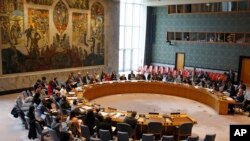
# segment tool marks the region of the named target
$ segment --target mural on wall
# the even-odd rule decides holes
[[[34,1],[30,0],[29,4],[34,4],[41,5],[41,8],[31,8],[23,9],[23,0],[0,0],[0,16],[1,38],[0,36],[2,51],[2,64],[3,74],[8,74],[58,69],[79,67],[99,65],[104,65],[104,8],[101,3],[95,2],[92,6],[90,11],[91,15],[84,13],[72,13],[72,28],[72,32],[70,31],[65,32],[66,28],[68,28],[69,14],[66,3],[60,0],[56,3],[52,13],[49,13],[48,9],[44,10],[42,6],[54,1]],[[53,33],[49,31],[50,23],[54,22],[57,32],[52,34]],[[23,15],[25,9],[27,11],[27,15]],[[88,0],[83,0],[82,2],[88,3]],[[50,14],[53,14],[50,20]],[[27,19],[24,24],[24,23],[24,19]]]
[[[91,10],[90,29],[90,41],[92,42],[90,45],[90,54],[87,56],[84,64],[87,65],[100,65],[104,64],[104,8],[102,4],[98,2],[96,2],[92,5]]]
[[[89,8],[89,0],[66,0],[70,8],[74,8],[88,10]]]
[[[3,73],[13,73],[17,72],[23,68],[21,64],[23,59],[23,56],[20,50],[22,50],[21,46],[22,46],[25,41],[23,37],[23,33],[24,29],[23,30],[24,25],[23,10],[24,12],[23,5],[23,0],[1,0],[0,3],[0,18],[1,36],[1,40],[2,46],[1,44],[2,50],[2,63]]]
[[[66,29],[68,24],[69,19],[68,10],[66,6],[63,2],[64,1],[60,0],[56,5],[53,12],[53,19],[55,26],[59,32],[60,33],[62,34]]]
[[[87,41],[86,43],[87,39],[86,41],[88,30],[88,14],[84,13],[72,13],[72,31],[73,29],[72,36],[72,44],[75,45],[83,44],[87,46],[88,46]]]
[[[4,48],[8,47],[7,48],[11,46],[9,45],[16,45],[21,44],[22,41],[21,40],[23,29],[23,0],[16,1],[2,0],[0,2],[0,18],[1,36],[1,40],[4,47]]]
[[[27,3],[32,4],[46,5],[52,5],[54,0],[26,0]]]
[[[26,38],[26,42],[25,46],[29,56],[31,56],[35,58],[43,54],[44,52],[44,51],[49,44],[49,12],[48,10],[44,10],[38,9],[29,8],[28,11],[28,28],[24,31]]]

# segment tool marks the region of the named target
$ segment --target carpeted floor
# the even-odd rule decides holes
[[[124,95],[118,95],[99,98],[93,101],[100,104],[104,107],[108,106],[123,110],[135,110],[139,113],[157,112],[164,113],[168,113],[177,111],[186,113],[193,118],[197,120],[198,124],[194,125],[193,130],[193,135],[199,135],[200,139],[204,138],[206,133],[217,133],[216,141],[229,141],[229,125],[234,124],[250,124],[250,117],[247,117],[248,113],[239,114],[231,115],[218,115],[214,110],[207,106],[201,103],[191,100],[177,97],[161,95],[157,94],[128,94]],[[28,141],[29,139],[27,138],[28,132],[21,123],[21,120],[18,118],[14,118],[10,113],[10,112],[14,105],[16,97],[20,94],[12,94],[10,95],[0,96],[0,100],[1,114],[0,119],[1,125],[0,130],[1,136],[1,140],[6,141],[6,140],[13,141]],[[37,141],[40,139],[36,139]]]

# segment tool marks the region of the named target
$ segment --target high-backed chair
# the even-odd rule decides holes
[[[107,130],[99,129],[99,133],[101,141],[108,141],[112,140],[112,137],[109,130]]]
[[[135,135],[135,130],[132,129],[134,128],[130,127],[132,126],[126,123],[117,123],[117,131],[126,132],[128,133],[129,137],[133,137],[131,136]]]
[[[48,114],[50,113],[44,112],[46,125],[49,127],[51,127],[52,120],[50,115]]]
[[[193,123],[189,122],[191,123],[185,123],[181,124],[178,128],[177,126],[177,130],[175,134],[176,134],[177,140],[178,141],[180,140],[180,137],[187,137],[192,135],[192,131]]]
[[[88,141],[90,140],[91,136],[90,131],[88,126],[82,124],[81,126],[80,124],[81,130],[81,136],[87,140]]]
[[[36,121],[35,124],[37,133],[38,133],[39,136],[40,134],[41,141],[45,140],[43,139],[44,135],[48,134],[48,130],[43,129],[45,130],[43,130],[39,123]]]
[[[25,129],[28,129],[29,123],[26,122],[25,115],[23,111],[18,107],[17,106],[19,113],[18,111],[18,115],[20,118],[25,127]]]
[[[198,141],[199,140],[199,136],[188,136],[186,141]]]
[[[66,117],[68,113],[67,110],[68,109],[63,109],[60,104],[60,103],[57,102],[56,104],[59,108],[61,115],[62,120],[63,119],[65,115]]]
[[[24,112],[28,111],[29,109],[30,103],[24,103],[21,98],[21,96],[18,96],[16,100],[16,105]]]
[[[26,92],[28,96],[33,96],[32,92],[28,89],[27,88]]]
[[[174,136],[172,134],[171,136],[163,135],[161,141],[174,141]]]
[[[161,136],[161,135],[163,127],[161,122],[149,122],[148,125],[148,131],[147,132],[155,135],[159,135],[160,138]]]
[[[30,118],[26,116],[24,116],[27,126],[27,129],[31,128],[30,127]]]
[[[205,141],[215,141],[216,134],[206,134],[204,140]]]
[[[28,97],[29,96],[26,91],[22,91],[21,93],[22,93],[24,99]]]
[[[153,134],[142,134],[142,136],[141,141],[154,141],[155,138]]]
[[[129,134],[127,132],[123,132],[119,131],[117,133],[117,137],[118,141],[130,141],[133,139],[129,138]]]

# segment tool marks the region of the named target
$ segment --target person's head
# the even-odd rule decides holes
[[[87,117],[89,118],[94,117],[94,113],[92,109],[91,109],[87,111]]]
[[[39,79],[37,79],[37,83],[39,83],[40,85],[41,81],[40,79]]]
[[[99,108],[97,108],[95,109],[96,113],[100,112],[101,109]]]
[[[133,111],[131,114],[131,117],[136,117],[137,113],[138,112]]]
[[[64,94],[62,97],[62,100],[66,101],[66,96]]]
[[[70,112],[70,119],[74,118],[75,116],[76,118],[76,114],[74,110]]]
[[[246,84],[245,86],[242,82],[241,88],[244,92],[246,89]]]
[[[40,93],[42,89],[42,85],[38,85],[37,90],[36,88],[36,93]]]
[[[74,100],[73,103],[73,105],[77,105],[78,104],[77,100]]]
[[[42,78],[42,81],[46,81],[46,77],[44,75]]]

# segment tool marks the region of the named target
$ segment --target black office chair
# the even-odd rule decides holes
[[[142,134],[142,136],[141,141],[154,141],[155,139],[154,135],[152,134]]]
[[[119,131],[117,133],[117,137],[118,141],[130,141],[133,139],[129,138],[129,134],[127,132],[123,132]]]
[[[216,134],[206,134],[204,140],[205,141],[215,141]]]
[[[99,133],[101,141],[108,141],[113,140],[109,130],[107,130],[99,129]]]
[[[49,130],[48,132],[48,128],[47,130],[45,129],[43,130],[40,124],[36,121],[35,123],[36,129],[37,132],[41,139],[41,141],[45,140],[44,139],[44,136],[48,134]]]
[[[82,124],[81,126],[80,124],[81,130],[81,136],[83,137],[88,141],[90,140],[91,136],[90,131],[88,126]]]
[[[148,127],[148,133],[149,133],[156,135],[154,136],[159,135],[159,137],[161,137],[163,126],[161,122],[149,122],[148,125],[147,129]]]
[[[161,141],[174,141],[174,136],[172,134],[171,136],[163,135]]]
[[[130,127],[132,126],[126,123],[117,123],[117,131],[126,132],[128,133],[129,137],[131,137],[135,135],[135,130],[132,129],[134,128]]]
[[[177,141],[179,141],[181,137],[185,137],[185,138],[192,135],[192,131],[193,123],[189,122],[191,123],[185,123],[181,124],[178,128],[177,126],[177,130],[175,134],[177,138]]]
[[[199,140],[199,136],[188,136],[187,140],[185,141],[198,141]]]

